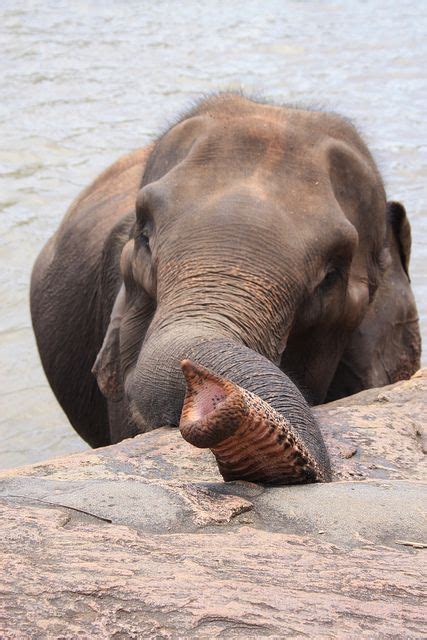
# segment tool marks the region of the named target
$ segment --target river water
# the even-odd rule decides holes
[[[1,68],[0,101],[0,301],[0,378],[0,469],[84,449],[86,445],[72,430],[50,391],[39,362],[30,323],[28,293],[31,268],[38,251],[57,226],[69,203],[92,178],[121,154],[149,142],[200,94],[221,89],[242,88],[247,92],[282,102],[302,103],[332,109],[353,119],[374,153],[384,177],[389,198],[402,200],[408,210],[413,232],[412,280],[421,316],[424,341],[427,333],[427,289],[425,269],[427,251],[426,180],[426,60],[427,4],[424,0],[391,2],[378,0],[309,1],[261,0],[158,2],[94,0],[83,2],[2,0],[0,7]]]

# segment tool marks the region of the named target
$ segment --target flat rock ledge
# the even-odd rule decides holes
[[[425,521],[425,473],[422,466],[425,449],[423,429],[427,421],[427,369],[407,380],[381,389],[375,389],[314,409],[333,459],[334,483],[270,488],[247,482],[223,483],[210,452],[195,449],[182,440],[177,429],[163,428],[113,446],[0,473],[1,532],[0,541],[0,638],[115,638],[359,638],[426,638],[425,608],[421,604],[427,540]]]

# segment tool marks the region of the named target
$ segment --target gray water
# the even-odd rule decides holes
[[[66,421],[49,388],[40,365],[31,328],[28,306],[29,273],[38,251],[57,226],[69,203],[92,178],[121,154],[149,142],[200,94],[220,89],[240,88],[276,101],[299,102],[334,110],[353,118],[374,153],[384,177],[389,198],[401,200],[407,208],[413,231],[412,279],[422,321],[424,340],[427,332],[427,286],[425,276],[427,225],[424,185],[426,176],[425,73],[426,63],[426,1],[333,1],[251,0],[158,2],[79,2],[2,0],[0,7],[1,68],[0,101],[0,266],[0,346],[1,356],[0,415],[1,426],[0,468],[19,465],[87,448]]]

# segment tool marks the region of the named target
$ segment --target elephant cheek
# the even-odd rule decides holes
[[[155,284],[154,271],[152,267],[150,255],[146,253],[146,250],[142,249],[138,251],[135,249],[132,259],[132,274],[134,282],[153,299],[155,298],[155,291],[156,287]]]
[[[347,314],[348,316],[347,320],[351,330],[355,329],[361,322],[369,306],[369,290],[367,284],[360,282],[350,282],[347,290],[346,303]]]
[[[120,259],[120,269],[124,280],[125,280],[132,276],[132,256],[134,249],[134,240],[130,240],[123,247]]]

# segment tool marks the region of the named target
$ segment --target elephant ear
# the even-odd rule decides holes
[[[404,270],[409,280],[409,265],[411,249],[411,229],[409,221],[407,217],[405,208],[401,203],[392,201],[387,203],[387,216],[392,228],[394,236],[398,245],[401,262]]]
[[[361,324],[353,333],[337,369],[327,395],[327,402],[356,393],[368,388],[379,387],[408,378],[420,368],[421,343],[417,309],[409,279],[408,271],[411,247],[411,231],[404,207],[399,202],[388,202],[387,207],[389,261],[385,265],[380,284]]]
[[[109,323],[102,346],[98,354],[94,365],[91,372],[96,376],[99,388],[105,397],[113,401],[119,401],[123,395],[123,384],[120,360],[120,328],[121,322],[125,309],[125,301],[126,297],[124,284],[122,284],[113,306]]]

